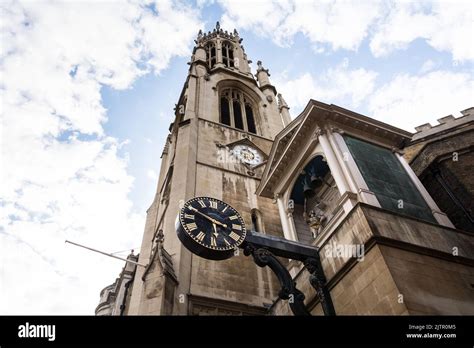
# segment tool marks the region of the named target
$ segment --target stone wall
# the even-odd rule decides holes
[[[471,288],[474,283],[474,235],[401,215],[378,208],[359,203],[332,234],[316,241],[320,251],[321,260],[335,308],[337,314],[474,314],[474,293]],[[303,291],[306,297],[306,302],[313,315],[323,314],[314,290],[309,284],[309,273],[302,269],[295,278],[299,289]],[[364,251],[363,259],[359,259],[353,255],[340,255],[331,252],[340,245],[363,245]],[[286,301],[277,300],[272,307],[272,313],[279,315],[291,314]]]
[[[439,124],[434,126],[427,124],[416,127],[417,132],[413,136],[412,142],[404,148],[404,156],[427,190],[442,211],[446,213],[456,228],[467,231],[474,232],[474,176],[474,150],[474,107],[461,111],[463,116],[456,118],[451,115],[438,119]]]
[[[474,268],[472,263],[470,267],[465,264],[449,261],[396,248],[381,246],[382,254],[406,306],[409,314],[414,315],[436,314],[443,315],[474,315]]]
[[[228,154],[228,149],[216,146],[216,144],[226,145],[242,139],[243,133],[205,120],[199,120],[198,152],[195,196],[210,196],[225,201],[236,209],[242,216],[248,229],[252,224],[251,210],[255,208],[261,212],[266,234],[283,236],[277,207],[271,199],[258,197],[255,194],[263,168],[257,169],[254,176],[248,175],[248,169],[237,160],[223,156],[223,152]],[[192,297],[207,298],[243,306],[253,306],[261,309],[270,305],[277,296],[278,290],[276,278],[268,268],[261,268],[256,266],[251,257],[246,257],[240,250],[239,254],[227,260],[217,262],[205,259],[192,255],[192,268],[190,293]],[[250,140],[267,154],[271,147],[272,141],[256,136],[250,136]],[[206,306],[191,303],[193,314],[200,308],[207,312]],[[236,309],[236,313],[240,312],[244,313],[245,309]],[[216,309],[220,314],[227,311],[221,308],[220,312]]]

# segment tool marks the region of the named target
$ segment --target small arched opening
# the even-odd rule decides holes
[[[251,212],[251,219],[252,223],[251,227],[253,231],[264,233],[265,231],[262,213],[257,209],[252,209]]]
[[[301,242],[310,244],[317,236],[332,217],[334,209],[340,196],[328,165],[322,155],[317,155],[306,165],[297,178],[292,189],[290,199],[290,211],[292,210],[293,218],[298,239]]]
[[[209,68],[212,69],[215,65],[217,61],[216,48],[215,44],[213,42],[209,42],[206,46],[206,58]]]
[[[227,67],[234,67],[234,56],[233,47],[231,43],[226,41],[222,44],[222,56],[223,64]]]

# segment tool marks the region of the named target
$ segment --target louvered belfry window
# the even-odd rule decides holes
[[[211,42],[206,45],[206,58],[209,68],[212,69],[215,65],[217,60],[216,51],[216,47],[214,43]]]
[[[254,113],[254,106],[250,98],[245,95],[242,91],[232,88],[225,88],[220,95],[220,122],[226,125],[245,131],[257,134]]]
[[[232,44],[228,42],[224,42],[222,45],[222,58],[223,62],[226,67],[234,67],[234,60],[233,49]]]

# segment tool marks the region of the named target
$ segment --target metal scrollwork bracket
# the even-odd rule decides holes
[[[329,291],[327,287],[326,280],[321,264],[320,260],[316,258],[306,258],[304,264],[309,272],[311,277],[309,279],[310,283],[316,291],[320,300],[324,314],[331,316],[336,315],[335,311]]]
[[[307,309],[304,303],[305,296],[301,291],[296,288],[296,284],[293,280],[290,274],[284,265],[276,258],[274,254],[267,249],[254,246],[253,244],[247,243],[244,248],[244,254],[247,256],[252,255],[255,263],[260,267],[264,267],[268,266],[276,275],[282,287],[279,293],[279,299],[288,300],[290,308],[295,315],[302,315],[307,316],[311,315]]]

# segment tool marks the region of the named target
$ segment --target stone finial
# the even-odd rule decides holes
[[[220,24],[218,20],[216,23],[216,29],[215,27],[216,31],[220,31]]]
[[[291,121],[291,116],[289,112],[289,107],[285,100],[281,94],[282,93],[278,93],[277,96],[278,105],[278,109],[281,115],[285,125],[289,124]]]
[[[233,36],[238,36],[239,35],[238,31],[234,28],[233,34],[235,35]]]
[[[277,95],[278,101],[278,105],[280,109],[283,108],[288,108],[289,110],[289,108],[281,93],[278,93]]]
[[[202,39],[203,35],[203,33],[201,29],[200,29],[197,36],[198,41]]]
[[[260,72],[265,72],[268,76],[272,76],[269,74],[269,70],[264,68],[263,65],[262,61],[258,60],[260,61],[257,61],[257,75]]]

